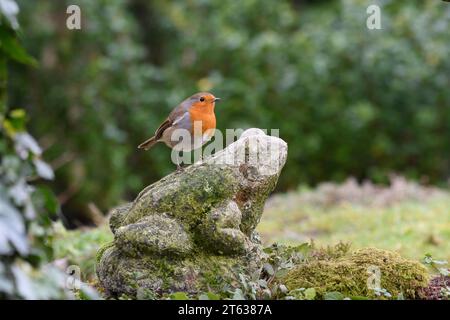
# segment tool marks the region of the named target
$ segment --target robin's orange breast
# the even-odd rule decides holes
[[[201,133],[202,135],[207,131],[211,132],[215,131],[210,129],[216,129],[216,118],[214,113],[207,112],[207,113],[201,110],[197,110],[193,108],[188,112],[190,113],[190,117],[192,124],[191,133],[192,131],[193,133],[194,129],[195,122],[201,122]],[[194,132],[195,135],[198,132]]]

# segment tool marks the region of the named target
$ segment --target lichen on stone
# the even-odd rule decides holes
[[[120,227],[116,230],[115,239],[115,245],[125,253],[131,256],[137,256],[141,254],[172,255],[183,255],[192,250],[192,245],[190,237],[186,232],[181,224],[174,219],[163,215],[152,215],[144,218],[136,223]]]
[[[114,208],[110,211],[109,216],[110,217],[109,222],[110,228],[113,233],[115,233],[115,230],[122,225],[123,221],[130,209],[132,205],[132,203],[127,203],[120,206]]]
[[[102,258],[104,252],[108,249],[115,246],[113,241],[110,242],[106,243],[101,246],[98,250],[96,256],[96,261],[97,265],[99,263],[101,258]]]

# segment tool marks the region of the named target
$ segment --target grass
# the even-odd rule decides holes
[[[450,261],[450,193],[433,191],[421,193],[404,192],[398,198],[380,205],[380,201],[367,201],[367,197],[380,198],[380,188],[372,195],[363,192],[365,199],[357,199],[361,194],[352,193],[351,197],[342,197],[342,192],[328,192],[326,196],[332,195],[333,201],[323,201],[320,188],[314,191],[306,190],[276,195],[269,201],[258,228],[265,245],[275,242],[286,244],[298,244],[312,239],[319,246],[333,245],[340,241],[350,242],[353,248],[374,247],[396,251],[403,256],[417,260],[422,259],[426,253],[430,253],[433,257]],[[383,195],[391,195],[398,191],[388,190]],[[311,199],[311,192],[320,196]],[[334,186],[338,189],[342,190],[343,186]]]
[[[55,236],[53,241],[53,245],[55,258],[63,261],[66,266],[71,265],[76,265],[80,267],[82,279],[84,281],[92,281],[95,277],[95,259],[98,249],[104,244],[113,240],[113,236],[107,223],[104,224],[97,228],[88,228],[68,231],[60,223],[56,223],[54,227],[55,231]]]

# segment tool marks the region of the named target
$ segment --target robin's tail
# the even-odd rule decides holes
[[[147,150],[151,148],[152,146],[158,142],[155,138],[156,137],[152,137],[150,138],[139,145],[138,148],[141,149]]]

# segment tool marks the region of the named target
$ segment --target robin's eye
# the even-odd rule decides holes
[[[201,102],[205,101],[205,99],[206,98],[202,97],[200,99]]]

